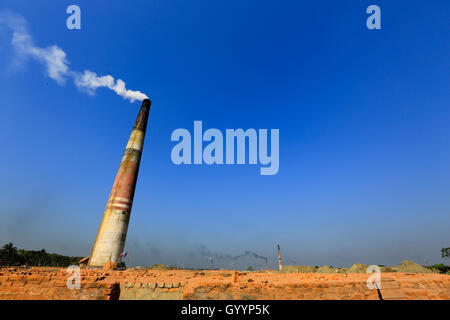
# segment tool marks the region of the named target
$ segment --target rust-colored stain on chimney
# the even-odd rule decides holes
[[[99,267],[110,261],[116,263],[120,262],[122,253],[124,249],[127,232],[134,195],[146,130],[151,102],[149,99],[144,99],[142,103],[140,110],[134,125],[122,159],[103,217],[91,254],[89,261],[89,266]]]

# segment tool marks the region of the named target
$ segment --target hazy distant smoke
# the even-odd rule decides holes
[[[261,256],[256,253],[252,251],[246,251],[244,254],[234,257],[234,259],[238,259],[242,257],[249,256],[259,259],[263,259],[263,260],[267,261],[267,257]]]
[[[214,260],[222,260],[235,261],[244,257],[251,257],[264,260],[267,261],[267,257],[261,256],[254,252],[249,250],[244,252],[243,254],[234,256],[227,254],[220,254],[213,252],[206,248],[206,246],[202,245],[198,248],[198,249],[201,256],[207,258],[207,259],[214,258]]]
[[[26,21],[23,17],[7,12],[0,13],[0,25],[5,25],[10,28],[13,32],[11,43],[16,53],[21,60],[30,57],[45,65],[47,75],[59,84],[64,84],[67,77],[72,78],[77,87],[91,95],[95,94],[97,88],[101,87],[105,87],[110,89],[120,96],[133,102],[137,100],[141,101],[148,98],[144,93],[127,89],[124,81],[120,79],[115,80],[111,75],[99,76],[94,72],[86,70],[82,73],[75,71],[69,69],[69,62],[66,58],[66,54],[62,49],[55,45],[44,48],[35,46],[32,38],[28,31]]]

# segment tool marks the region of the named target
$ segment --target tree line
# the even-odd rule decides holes
[[[44,249],[36,251],[32,250],[17,249],[12,243],[6,243],[0,250],[0,266],[43,266],[66,267],[70,265],[78,264],[78,262],[82,257],[65,256],[57,254],[49,253]]]

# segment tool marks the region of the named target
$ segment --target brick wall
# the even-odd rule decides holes
[[[5,271],[4,269],[0,271],[0,300],[97,300],[109,300],[118,298],[118,284],[113,282],[103,281],[101,276],[91,275],[83,275],[80,289],[69,289],[67,285],[68,274],[62,269],[52,269],[38,268],[40,269],[24,270],[9,269]]]
[[[57,268],[32,268],[28,269],[14,268],[2,268],[0,272],[0,300],[41,299],[76,300],[80,299],[97,300],[137,300],[220,299],[338,299],[379,300],[379,293],[385,299],[450,299],[450,276],[438,274],[420,274],[390,273],[382,274],[380,291],[368,289],[366,283],[368,274],[334,274],[300,273],[283,274],[276,272],[254,272],[240,273],[235,277],[227,270],[207,271],[170,270],[163,271],[149,270],[104,271],[98,270],[82,270],[80,275],[81,285],[80,289],[68,289],[67,284],[68,275],[65,269]]]

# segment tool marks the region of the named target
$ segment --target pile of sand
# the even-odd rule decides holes
[[[151,266],[147,269],[156,270],[172,270],[175,268],[167,266],[166,266],[163,264],[155,264]]]
[[[145,268],[141,266],[137,266],[133,268],[130,269],[137,270],[145,270]]]
[[[380,266],[380,271],[383,273],[387,272],[389,273],[396,272],[399,270],[397,269],[393,269],[390,267]],[[396,268],[395,266],[394,268]]]
[[[329,267],[329,266],[323,265],[325,266],[322,266],[315,271],[318,273],[336,273],[335,269]]]
[[[412,261],[407,260],[403,260],[402,263],[402,264],[399,268],[398,272],[411,273],[434,273],[433,271],[426,268]]]
[[[388,267],[380,266],[380,271],[384,273],[387,272],[420,273],[439,273],[435,270],[431,270],[424,267],[418,264],[408,260],[403,260],[401,266],[397,267],[393,266]],[[325,265],[319,268],[311,266],[293,265],[283,266],[281,273],[336,273],[335,269]],[[337,272],[345,274],[352,273],[367,273],[369,265],[365,264],[355,263],[349,268],[339,268]]]
[[[348,270],[347,268],[347,273],[366,273],[367,269],[369,266],[369,265],[357,263],[355,263]]]
[[[311,266],[298,266],[292,265],[294,266],[283,266],[281,272],[284,273],[312,273],[316,272],[316,268]]]

